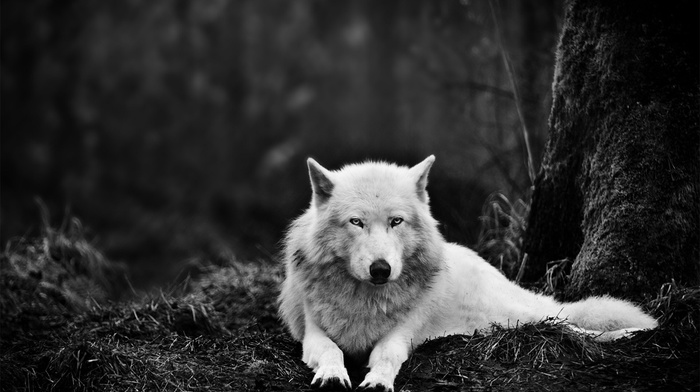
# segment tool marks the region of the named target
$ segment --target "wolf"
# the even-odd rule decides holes
[[[352,386],[344,362],[346,356],[366,363],[369,369],[358,390],[393,391],[394,378],[413,348],[429,339],[452,334],[470,334],[496,323],[506,326],[539,321],[554,317],[562,318],[575,329],[601,340],[617,339],[636,330],[656,328],[657,321],[629,302],[605,296],[589,298],[579,302],[561,303],[550,297],[534,293],[518,286],[470,249],[444,240],[430,211],[427,191],[428,173],[436,157],[432,155],[411,168],[383,162],[369,162],[348,165],[337,171],[327,170],[310,157],[307,162],[312,191],[311,205],[303,214],[291,223],[285,237],[283,255],[286,271],[279,298],[279,314],[294,338],[303,344],[303,361],[315,372],[311,387],[350,390]]]

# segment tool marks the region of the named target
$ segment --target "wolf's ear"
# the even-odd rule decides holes
[[[330,172],[319,164],[312,158],[307,158],[307,164],[313,192],[313,200],[316,205],[319,206],[325,203],[330,198],[334,185],[330,178],[331,177]]]
[[[419,199],[424,202],[428,202],[428,197],[426,189],[428,181],[428,174],[432,165],[435,160],[435,155],[431,155],[420,163],[410,168],[410,172],[412,176],[416,182],[416,191]]]

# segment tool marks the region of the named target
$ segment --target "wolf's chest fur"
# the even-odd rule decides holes
[[[318,324],[343,351],[352,356],[361,356],[368,353],[380,338],[384,336],[400,322],[409,312],[411,303],[414,303],[419,294],[418,290],[413,287],[405,287],[398,283],[376,288],[360,282],[348,280],[332,279],[324,281],[318,281],[306,287],[310,292],[308,306]]]

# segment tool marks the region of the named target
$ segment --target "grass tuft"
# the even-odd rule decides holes
[[[41,311],[71,311],[88,309],[95,303],[102,303],[119,298],[127,285],[126,278],[126,270],[123,264],[110,261],[86,239],[81,222],[76,218],[67,219],[57,230],[48,225],[48,215],[44,208],[42,215],[44,221],[41,237],[33,239],[18,238],[9,242],[0,256],[0,272],[2,283],[0,302],[0,312],[4,313],[39,307]],[[23,294],[35,292],[36,296],[28,298]]]
[[[700,323],[700,287],[681,288],[674,281],[666,284],[661,287],[656,299],[650,302],[647,307],[650,312],[658,317],[660,324],[667,326],[675,326],[680,329],[688,330],[697,334]]]
[[[493,325],[487,338],[476,340],[475,349],[482,353],[482,360],[497,360],[503,363],[516,363],[520,361],[526,362],[533,368],[546,367],[548,364],[566,359],[568,361],[589,361],[601,357],[603,352],[599,343],[584,335],[574,332],[569,329],[558,320],[550,320],[540,323],[518,325],[514,328],[506,328],[500,325]]]
[[[481,224],[481,229],[476,249],[481,256],[504,273],[511,280],[519,281],[524,265],[524,256],[521,252],[523,236],[527,226],[527,218],[530,206],[521,199],[511,202],[503,193],[492,193],[484,204],[480,218]]]
[[[281,264],[259,263],[246,263],[231,261],[221,267],[210,267],[202,278],[192,283],[190,290],[200,298],[206,298],[216,311],[222,314],[226,322],[226,328],[233,330],[253,323],[268,331],[282,331],[277,315],[276,299],[279,293],[279,287],[283,279],[283,272]]]

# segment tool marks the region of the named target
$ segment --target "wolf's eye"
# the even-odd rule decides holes
[[[391,223],[391,227],[394,227],[400,224],[404,221],[403,218],[399,217],[396,217],[392,219],[390,225]]]
[[[363,226],[363,225],[362,221],[358,218],[351,218],[349,221],[351,224],[362,228]]]

